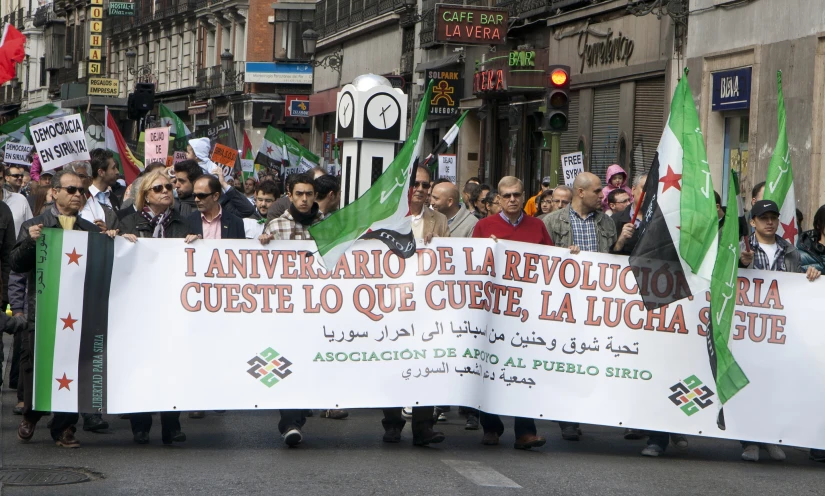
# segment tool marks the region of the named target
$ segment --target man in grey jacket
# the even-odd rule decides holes
[[[570,205],[548,214],[542,219],[555,246],[570,248],[571,254],[577,254],[581,251],[590,251],[604,253],[609,253],[617,241],[616,225],[611,218],[600,211],[603,196],[601,182],[598,176],[585,171],[576,177],[573,184],[573,197]],[[560,422],[563,440],[577,441],[580,436],[579,423]]]
[[[453,184],[449,182],[443,182],[434,186],[431,196],[431,205],[434,209],[447,217],[450,237],[471,237],[475,226],[478,221],[476,217],[463,206],[459,203],[460,195],[458,188]]]

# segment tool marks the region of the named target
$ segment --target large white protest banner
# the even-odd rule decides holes
[[[43,122],[31,127],[30,133],[38,154],[44,171],[52,170],[79,160],[90,160],[89,150],[86,142],[84,129],[80,114],[73,114]]]
[[[30,153],[33,147],[34,146],[20,143],[6,142],[4,149],[4,162],[7,164],[17,164],[29,166],[31,165]]]
[[[495,413],[736,439],[825,448],[825,426],[819,414],[825,406],[825,341],[819,308],[825,292],[825,281],[808,282],[803,275],[742,270],[739,280],[731,348],[751,383],[725,404],[726,431],[716,425],[719,402],[709,364],[706,339],[709,308],[707,294],[654,310],[645,310],[626,258],[511,242],[476,239],[435,239],[410,259],[399,259],[377,241],[359,242],[327,273],[313,257],[314,243],[285,241],[264,247],[253,241],[196,241],[139,239],[136,243],[73,231],[46,230],[38,245],[38,293],[35,372],[35,409],[113,413],[189,410],[382,407],[408,405],[464,405]],[[153,311],[134,311],[136,301]]]

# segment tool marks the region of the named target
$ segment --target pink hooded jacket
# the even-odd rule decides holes
[[[603,211],[607,211],[609,209],[608,200],[608,195],[613,191],[617,189],[622,189],[627,192],[630,197],[631,203],[633,200],[632,190],[626,185],[627,181],[628,175],[622,167],[616,164],[612,164],[607,170],[606,177],[606,183],[603,189],[603,194],[604,196],[602,202]],[[624,180],[619,188],[617,188],[611,184],[611,178],[617,174],[624,174]]]

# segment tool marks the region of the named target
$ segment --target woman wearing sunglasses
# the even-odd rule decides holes
[[[189,226],[172,207],[174,201],[172,184],[164,170],[155,170],[144,176],[139,186],[135,201],[136,212],[121,220],[123,236],[133,242],[140,238],[187,238],[190,234]],[[179,420],[180,412],[160,412],[163,444],[186,441],[186,437],[181,428]],[[151,413],[133,413],[129,416],[135,443],[146,445],[149,441],[149,433],[152,423]]]

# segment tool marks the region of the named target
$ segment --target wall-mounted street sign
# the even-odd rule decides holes
[[[88,95],[93,96],[98,96],[117,97],[119,94],[119,82],[117,79],[103,78],[89,78],[88,83]]]
[[[128,2],[109,2],[109,16],[135,16],[135,4]]]
[[[435,8],[435,41],[444,43],[467,44],[496,45],[505,44],[509,18],[508,9],[502,8],[465,7],[460,5],[437,4]]]

